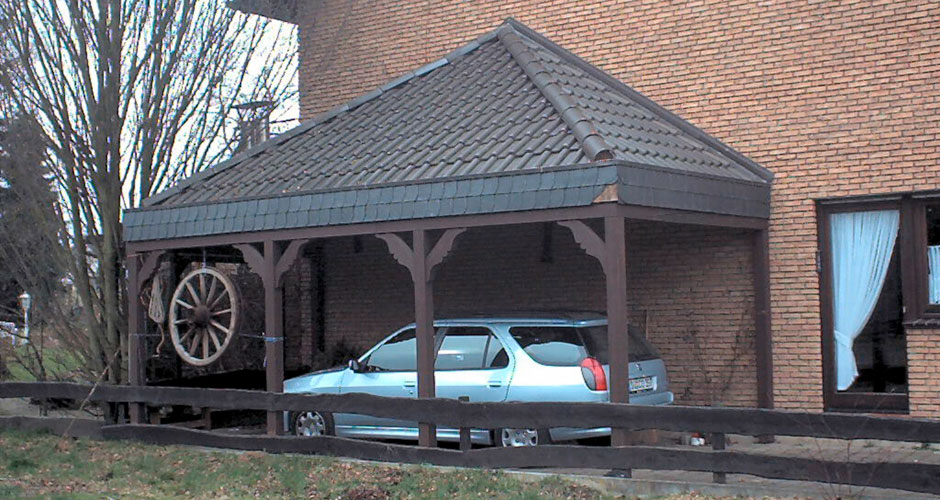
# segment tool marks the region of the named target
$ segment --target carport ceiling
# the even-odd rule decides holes
[[[597,203],[615,203],[727,215],[765,218],[769,216],[770,172],[606,74],[512,19],[440,60],[405,75],[147,199],[142,207],[125,215],[125,239],[137,241],[333,225],[585,206]]]

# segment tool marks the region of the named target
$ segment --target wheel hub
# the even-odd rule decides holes
[[[209,325],[210,319],[210,312],[207,306],[203,305],[200,305],[195,307],[193,315],[193,323],[198,327],[203,328]]]
[[[508,428],[502,430],[501,437],[501,442],[504,447],[513,447],[538,446],[538,433],[536,429],[518,429]]]

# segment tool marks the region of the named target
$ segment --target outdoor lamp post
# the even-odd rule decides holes
[[[24,338],[23,343],[28,345],[29,341],[29,312],[31,305],[31,296],[25,291],[20,295],[18,296],[24,315]]]

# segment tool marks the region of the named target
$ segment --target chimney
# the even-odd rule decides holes
[[[274,107],[274,101],[264,100],[262,101],[253,101],[233,106],[238,114],[239,138],[236,150],[236,154],[251,148],[267,140],[270,136],[270,115]]]

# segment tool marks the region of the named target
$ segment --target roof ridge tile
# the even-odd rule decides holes
[[[537,55],[533,54],[525,44],[520,35],[508,24],[504,24],[497,31],[497,37],[526,75],[561,116],[583,148],[585,153],[592,161],[596,161],[613,159],[613,150],[607,143],[585,113],[578,106],[575,100],[570,97],[558,81],[554,78],[549,70],[542,64]]]

